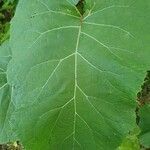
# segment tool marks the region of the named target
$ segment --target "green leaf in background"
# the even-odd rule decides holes
[[[105,150],[116,149],[129,132],[136,128],[136,117],[135,113],[136,103],[136,93],[138,92],[146,71],[150,66],[150,62],[149,57],[150,53],[149,49],[150,47],[148,43],[150,36],[149,23],[150,25],[149,12],[150,5],[149,0],[142,1],[140,0],[117,0],[111,1],[101,0],[86,0],[86,6],[85,15],[81,16],[77,10],[75,1],[71,0],[34,0],[30,1],[20,0],[16,13],[11,26],[11,37],[10,42],[13,58],[9,64],[8,71],[8,82],[13,88],[12,96],[7,112],[12,112],[7,115],[10,124],[16,138],[15,141],[19,139],[27,150],[71,150],[69,149],[78,150]],[[9,108],[16,106],[13,111]],[[5,123],[3,128],[6,128]]]
[[[139,113],[140,119],[139,125],[141,129],[140,140],[141,143],[144,147],[149,148],[150,148],[150,104],[147,104],[141,108]]]
[[[140,145],[139,141],[138,136],[140,132],[140,131],[139,127],[136,127],[132,132],[131,131],[129,135],[126,135],[128,136],[124,138],[122,143],[117,150],[140,150]]]

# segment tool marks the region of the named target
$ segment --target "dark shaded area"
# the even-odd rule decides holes
[[[146,105],[145,104],[150,102],[150,71],[147,71],[147,74],[144,80],[144,82],[142,86],[141,87],[142,90],[137,94],[138,101],[140,106]]]
[[[79,0],[79,1],[76,6],[81,15],[82,15],[82,17],[85,12],[84,8],[85,4],[85,0]]]
[[[138,105],[135,111],[136,115],[136,124],[138,125],[140,121],[139,111],[139,107]]]
[[[139,91],[137,95],[138,105],[139,103],[138,108],[137,106],[135,113],[136,111],[136,117],[137,115],[136,119],[136,123],[139,124],[140,119],[139,112],[138,114],[140,107],[141,107],[147,103],[149,103],[150,101],[150,71],[147,71],[147,74],[144,80],[144,82],[142,86],[141,85],[141,89],[140,93]]]
[[[147,74],[144,80],[144,82],[142,86],[141,85],[141,89],[140,93],[139,91],[137,95],[138,105],[136,109],[136,121],[137,125],[139,125],[140,119],[139,110],[145,105],[149,103],[150,103],[150,71],[147,71]],[[142,150],[150,150],[150,148],[146,148],[142,145],[140,145],[141,149]]]
[[[135,113],[136,111],[136,117],[137,115],[136,119],[136,123],[139,124],[140,118],[139,113],[138,113],[140,108],[145,105],[145,104],[150,103],[150,71],[147,71],[147,74],[144,80],[144,82],[142,86],[141,85],[141,90],[142,91],[138,92],[137,96],[138,104],[138,108],[137,106]]]
[[[14,15],[16,6],[18,1],[19,0],[15,0],[12,2],[10,2],[6,0],[0,0],[0,44],[8,38],[9,38],[9,32],[8,34],[10,26],[10,21]]]
[[[144,146],[140,145],[140,149],[143,150],[150,150],[150,148],[145,148]]]
[[[9,4],[4,3],[2,0],[0,0],[0,11],[1,15],[0,18],[1,24],[5,24],[6,22],[10,22],[11,19],[14,14],[14,9],[13,8],[14,6],[9,3]]]
[[[20,143],[18,142],[20,141],[17,141],[13,143],[11,142],[9,142],[5,144],[0,144],[0,150],[23,150],[23,149]]]

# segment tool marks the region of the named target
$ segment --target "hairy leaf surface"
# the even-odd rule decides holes
[[[85,14],[81,16],[76,7],[77,1],[69,0],[36,0],[28,1],[20,0],[11,28],[11,46],[13,55],[13,59],[9,65],[8,76],[9,82],[14,88],[12,95],[12,101],[14,102],[15,108],[9,120],[18,139],[22,141],[26,149],[39,150],[43,149],[62,150],[68,149],[85,150],[105,150],[116,149],[120,144],[123,138],[136,127],[135,117],[136,94],[145,75],[145,70],[149,69],[150,65],[149,56],[150,52],[148,42],[150,33],[148,29],[150,21],[149,16],[149,0],[142,1],[140,0],[115,0],[111,1],[101,0],[86,0]]]

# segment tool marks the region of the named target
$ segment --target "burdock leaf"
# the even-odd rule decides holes
[[[81,14],[72,0],[34,0],[30,1],[20,0],[11,28],[11,46],[13,55],[13,59],[9,65],[8,74],[9,84],[14,87],[12,99],[16,110],[12,112],[10,122],[13,130],[17,137],[23,144],[27,150],[51,150],[81,150],[105,150],[116,149],[120,144],[123,138],[136,127],[136,118],[135,114],[136,102],[136,94],[139,90],[147,69],[150,67],[150,48],[149,44],[150,32],[149,27],[150,21],[149,16],[149,0],[142,1],[140,0],[115,0],[111,1],[101,0],[86,0],[86,14]]]

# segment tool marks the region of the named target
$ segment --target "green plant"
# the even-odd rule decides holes
[[[2,46],[0,50],[1,85],[0,92],[1,97],[0,102],[1,111],[0,122],[0,141],[3,142],[19,140],[27,150],[71,150],[69,149],[78,150],[109,150],[118,148],[123,149],[124,145],[132,145],[126,141],[132,139],[136,145],[130,147],[132,149],[139,149],[139,142],[137,138],[138,133],[136,121],[137,93],[141,90],[140,86],[145,76],[145,72],[149,69],[150,65],[149,57],[150,53],[148,41],[150,37],[149,28],[149,13],[150,5],[149,0],[142,1],[140,0],[115,0],[111,1],[101,0],[38,0],[34,0],[30,1],[20,0],[14,17],[11,23],[10,40],[5,42]]]

